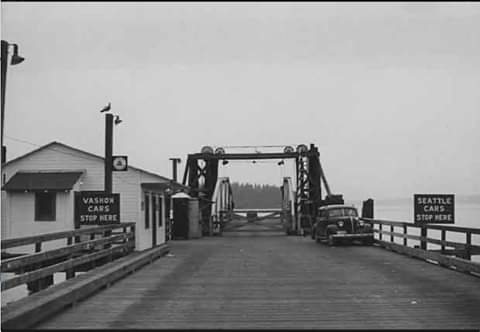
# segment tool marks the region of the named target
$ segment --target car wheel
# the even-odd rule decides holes
[[[363,244],[369,246],[373,245],[374,241],[374,239],[373,238],[369,238],[365,240],[364,239]]]
[[[334,246],[338,243],[337,242],[333,237],[332,235],[328,235],[328,245],[330,246]]]

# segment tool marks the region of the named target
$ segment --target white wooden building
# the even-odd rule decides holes
[[[80,191],[104,191],[104,158],[100,156],[74,148],[58,142],[52,142],[4,164],[2,173],[1,239],[6,239],[74,229],[74,193]],[[165,177],[128,165],[128,171],[113,172],[113,193],[120,193],[120,222],[136,222],[136,250],[143,250],[165,242],[165,232],[168,215],[166,208],[166,191],[187,189]]]

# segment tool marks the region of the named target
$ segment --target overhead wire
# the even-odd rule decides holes
[[[79,154],[75,154],[60,150],[52,147],[51,150],[67,155],[91,161],[91,157],[89,157],[83,156]],[[40,145],[29,141],[5,135],[5,138],[7,138],[11,140],[31,145],[39,148],[44,146],[45,145]],[[114,177],[121,182],[122,182],[126,184],[137,186],[139,184],[137,183],[133,183],[125,180],[120,177]]]
[[[295,146],[297,145],[287,144],[285,145],[263,145],[245,146],[221,146],[224,148],[258,148],[262,147],[267,148],[284,147],[289,146]]]
[[[277,164],[279,161],[271,160],[229,160],[229,163],[238,163],[259,164]],[[5,138],[22,143],[31,145],[36,147],[40,147],[45,146],[35,143],[22,139],[16,138],[11,136],[5,135]],[[90,157],[83,156],[79,154],[75,154],[60,150],[59,149],[51,148],[51,150],[67,155],[87,160],[91,160]],[[258,145],[260,146],[224,146],[227,148],[237,148],[274,147],[283,147],[286,145],[262,145],[264,146]],[[117,176],[116,179],[123,183],[135,186],[139,184],[127,181]],[[280,169],[280,176],[283,177],[284,173],[283,165]]]

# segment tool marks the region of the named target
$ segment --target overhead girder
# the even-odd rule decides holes
[[[214,189],[213,198],[212,196],[211,214],[209,217],[209,235],[218,234],[222,232],[224,227],[226,223],[232,219],[234,205],[232,195],[231,184],[230,186],[229,178],[225,177],[218,178],[218,179]]]
[[[292,182],[290,177],[283,177],[283,183],[281,187],[282,201],[282,207],[281,220],[287,234],[297,234],[297,225],[295,215],[296,213],[295,208],[296,204],[295,199],[296,194],[292,186]]]
[[[189,154],[187,161],[183,181],[185,185],[188,177],[188,185],[191,189],[191,196],[199,198],[199,202],[202,228],[202,233],[207,236],[211,231],[209,223],[211,212],[211,200],[214,191],[218,176],[218,160],[204,160],[196,158],[192,158]]]
[[[222,153],[197,153],[188,155],[183,181],[184,186],[188,181],[188,185],[191,189],[192,196],[199,197],[202,218],[203,234],[212,234],[212,227],[210,222],[212,214],[212,200],[218,179],[218,162],[231,160],[294,159],[296,166],[296,187],[294,193],[292,212],[293,218],[291,230],[297,233],[308,232],[315,217],[318,206],[335,203],[343,203],[342,195],[332,195],[320,162],[318,149],[314,144],[310,144],[310,150],[307,146],[294,152],[270,153]],[[323,183],[327,194],[325,200],[322,200],[321,184]],[[282,188],[282,203],[285,198],[283,195],[289,192]],[[291,181],[287,189],[292,192]]]
[[[311,221],[311,207],[312,203],[310,195],[310,188],[313,184],[309,172],[309,157],[303,152],[296,160],[296,174],[297,178],[296,203],[295,213],[297,225],[297,229],[301,231],[310,227]]]

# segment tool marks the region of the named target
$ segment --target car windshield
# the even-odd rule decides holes
[[[334,208],[336,209],[332,209],[328,210],[328,213],[329,217],[337,217],[348,216],[357,217],[357,213],[356,209],[352,208]]]

